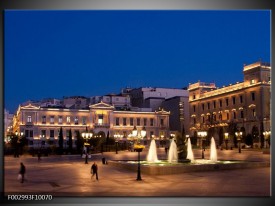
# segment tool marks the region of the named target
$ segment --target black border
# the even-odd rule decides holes
[[[1,26],[0,34],[1,38],[1,51],[3,55],[0,55],[1,69],[0,81],[3,85],[0,91],[2,97],[4,97],[4,64],[3,60],[4,52],[3,48],[4,44],[3,38],[4,36],[3,27],[4,9],[35,9],[42,10],[46,9],[55,10],[86,10],[88,9],[99,10],[178,10],[245,10],[249,9],[256,10],[261,9],[270,10],[272,15],[272,0],[1,0],[0,4],[1,12],[0,18]],[[70,204],[77,205],[81,204],[98,205],[136,205],[158,205],[162,204],[167,205],[212,205],[266,205],[264,206],[271,205],[273,197],[267,198],[194,198],[152,198],[154,197],[146,198],[105,198],[107,197],[99,198],[55,198],[50,202],[3,202],[4,163],[0,161],[0,188],[1,197],[0,198],[0,202],[5,204],[20,204],[25,205],[42,204],[46,205],[55,204]],[[3,127],[4,129],[4,103],[1,97],[0,106],[1,110],[0,127],[1,133],[4,134]],[[4,139],[0,135],[0,148],[3,148]],[[271,66],[274,58],[274,55],[272,51],[271,54]],[[3,161],[3,149],[0,152],[0,157]],[[273,50],[274,44],[271,40],[271,51]],[[272,120],[273,113],[271,109],[271,118]],[[272,157],[274,152],[272,148],[271,153]],[[271,95],[273,101],[273,91]],[[271,177],[272,186],[274,185]],[[272,16],[271,23],[274,17]],[[272,126],[273,129],[273,121]]]

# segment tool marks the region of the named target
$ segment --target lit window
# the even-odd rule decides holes
[[[32,117],[30,116],[27,117],[27,122],[30,123],[32,122]]]
[[[101,115],[98,115],[98,124],[103,124],[103,114],[99,114]]]
[[[83,117],[82,120],[82,124],[85,125],[86,125],[86,117]]]
[[[50,119],[50,124],[54,124],[54,116],[51,116]]]
[[[42,124],[45,124],[46,122],[46,116],[42,116]]]
[[[75,125],[78,125],[78,117],[75,117],[75,121],[74,119]]]
[[[67,116],[66,121],[67,119],[67,123],[70,123],[70,116]]]
[[[255,79],[251,79],[250,85],[251,84],[255,84]]]
[[[62,116],[59,116],[58,121],[59,124],[62,124],[63,120],[62,121]]]

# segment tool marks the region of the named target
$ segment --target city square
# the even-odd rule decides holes
[[[102,164],[101,160],[103,156],[108,161],[112,160],[131,159],[137,159],[137,152],[119,151],[118,154],[111,152],[107,152],[95,154],[88,160],[88,164],[84,164],[84,159],[78,155],[56,156],[41,157],[41,162],[37,158],[29,155],[24,155],[18,158],[10,156],[5,157],[5,194],[49,194],[58,197],[66,196],[75,197],[81,196],[88,197],[112,197],[116,196],[123,197],[152,197],[156,196],[161,197],[216,197],[269,197],[271,194],[271,170],[270,166],[229,170],[223,170],[187,173],[168,175],[149,175],[141,173],[142,181],[137,181],[136,176],[137,172],[110,166],[110,164]],[[257,150],[252,151],[248,149],[239,154],[236,148],[235,150],[218,150],[218,155],[219,159],[241,160],[261,162],[266,162],[270,163],[270,154],[265,154],[261,151]],[[20,162],[24,162],[26,169],[26,181],[23,183],[17,180],[17,176]],[[95,178],[91,179],[90,168],[95,160],[99,166],[99,182]],[[158,148],[159,158],[166,158],[164,148]],[[196,158],[201,158],[201,150],[194,150],[194,154]],[[146,159],[147,151],[142,151],[141,159]],[[209,157],[209,151],[206,149],[205,157]]]
[[[195,197],[259,197],[266,199],[272,197],[271,158],[272,138],[271,115],[271,100],[270,11],[115,11],[24,11],[10,10],[5,12],[5,88],[4,129],[3,139],[4,147],[4,195],[9,198],[13,195],[50,195],[54,198],[85,197],[93,198],[100,197],[178,197],[182,198]],[[20,87],[13,82],[20,82]]]

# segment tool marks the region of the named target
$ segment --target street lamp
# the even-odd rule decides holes
[[[240,143],[241,145],[242,132],[235,132],[235,136],[236,135],[239,147],[239,153],[241,153],[241,147]]]
[[[20,150],[21,148],[20,147],[21,139],[23,135],[23,132],[18,132],[16,131],[15,133],[17,137],[16,147],[15,151],[16,149],[15,153],[15,157],[19,157]]]
[[[135,138],[136,136],[137,140],[137,141],[138,146],[140,142],[140,138],[144,138],[146,135],[146,130],[144,126],[140,132],[139,134],[138,131],[136,127],[134,125],[134,128],[132,132],[132,136]],[[143,147],[139,147],[134,149],[138,152],[138,163],[137,178],[137,179],[135,180],[140,181],[142,180],[141,176],[140,163],[140,152],[142,151]]]
[[[225,132],[224,134],[225,138],[226,150],[228,150],[228,143],[229,133]]]
[[[115,134],[114,136],[115,138],[116,152],[117,155],[118,153],[118,138],[121,136],[119,134]]]
[[[198,131],[198,136],[201,137],[202,147],[202,159],[204,159],[205,144],[204,143],[206,135],[207,137],[207,132],[205,131],[200,131],[199,133]]]
[[[270,136],[271,132],[272,131],[267,131],[263,132],[263,133],[265,141],[265,148],[269,148],[266,146],[269,144],[267,144],[269,136]]]
[[[83,146],[85,149],[85,164],[88,164],[88,150],[87,152],[88,148],[89,145],[91,145],[87,142],[89,138],[90,139],[93,135],[93,133],[89,132],[86,132],[82,133],[83,140],[84,139],[85,139],[84,146]]]

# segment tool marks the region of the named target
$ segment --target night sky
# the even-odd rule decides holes
[[[133,11],[46,11],[31,11],[7,10],[4,15],[4,107],[12,113],[16,110],[19,104],[29,100],[39,100],[45,98],[61,98],[65,96],[86,96],[103,95],[111,93],[120,93],[122,87],[159,87],[180,88],[187,87],[189,83],[194,83],[199,80],[203,82],[215,82],[218,87],[229,84],[243,81],[242,69],[244,64],[249,64],[261,60],[265,62],[270,62],[270,12],[253,10],[223,11]]]

